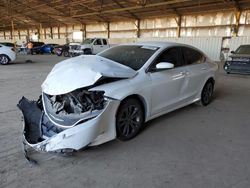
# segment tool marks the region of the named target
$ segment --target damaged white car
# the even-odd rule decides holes
[[[84,55],[68,59],[56,65],[49,74],[42,85],[42,94],[38,101],[31,101],[23,97],[19,102],[18,106],[22,112],[24,118],[23,139],[26,147],[31,147],[38,151],[61,151],[61,152],[78,150],[87,146],[91,146],[98,145],[116,138],[123,140],[129,140],[138,134],[144,123],[163,114],[193,103],[200,101],[202,105],[208,105],[212,98],[215,81],[215,73],[218,66],[199,50],[190,46],[180,44],[163,42],[147,42],[133,44],[121,45],[108,49],[97,55]]]

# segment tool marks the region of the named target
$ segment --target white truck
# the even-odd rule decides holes
[[[110,46],[107,39],[101,38],[87,38],[81,43],[70,43],[69,46],[69,55],[71,56],[75,56],[85,54],[96,54],[110,47]]]

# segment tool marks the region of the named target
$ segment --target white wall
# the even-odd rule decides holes
[[[201,15],[182,16],[180,38],[177,38],[177,17],[163,17],[147,19],[142,19],[140,22],[140,38],[137,38],[137,20],[132,20],[116,22],[111,22],[109,25],[110,36],[109,40],[111,44],[117,44],[140,41],[148,41],[152,40],[169,41],[190,44],[199,48],[209,55],[209,57],[215,60],[219,60],[219,56],[221,49],[223,37],[233,37],[232,29],[236,22],[234,11],[227,12],[223,12],[200,14]],[[79,31],[85,28],[83,25],[70,25],[66,26],[49,28],[42,28],[41,32],[40,41],[47,43],[53,43],[64,44],[67,40],[72,41],[73,36],[72,35],[73,31]],[[231,50],[235,50],[240,44],[246,43],[250,43],[249,39],[250,35],[250,10],[242,12],[240,19],[240,25],[237,38],[228,39]],[[86,24],[86,37],[92,38],[99,37],[108,38],[108,23],[98,23]],[[38,32],[38,28],[32,28],[28,30],[14,31],[14,37],[18,44],[21,44],[24,40],[25,42],[29,32],[30,36]],[[0,31],[0,41],[13,42],[10,31]]]
[[[250,44],[250,36],[246,37],[235,37],[231,38],[230,43],[229,41],[230,51],[234,51],[241,45],[246,44]]]

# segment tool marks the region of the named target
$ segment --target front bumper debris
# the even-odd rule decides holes
[[[90,145],[98,145],[113,139],[116,137],[115,124],[115,115],[111,114],[115,114],[120,102],[119,100],[108,99],[104,109],[97,115],[86,121],[80,122],[74,126],[67,127],[63,127],[55,125],[48,117],[41,106],[41,101],[30,101],[24,97],[19,101],[17,107],[22,111],[23,121],[23,135],[22,133],[24,155],[27,160],[32,163],[37,163],[29,157],[28,150],[30,148],[40,152],[55,152],[76,151]]]

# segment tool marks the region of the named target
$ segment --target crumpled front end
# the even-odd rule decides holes
[[[38,101],[30,101],[24,97],[19,101],[18,106],[23,115],[23,141],[25,145],[33,148],[38,151],[49,152],[71,150],[78,150],[87,146],[100,144],[116,138],[115,123],[115,114],[120,102],[117,100],[105,97],[103,91],[88,91],[84,89],[77,89],[77,90],[61,95],[50,95],[43,93]]]

